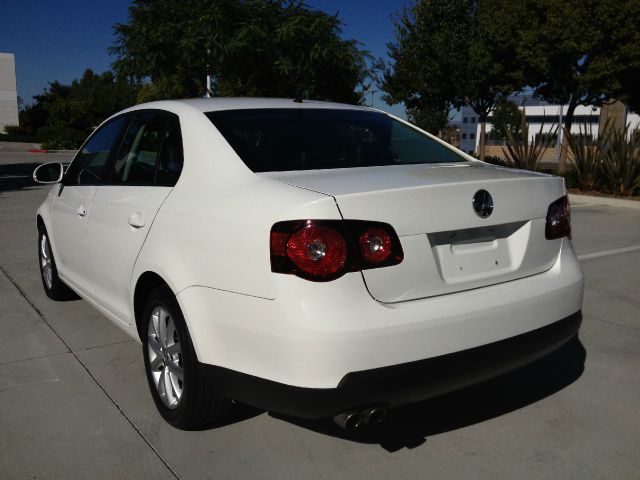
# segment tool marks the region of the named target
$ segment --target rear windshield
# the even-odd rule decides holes
[[[247,109],[210,112],[206,114],[239,156],[252,171],[257,172],[347,168],[405,164],[417,164],[465,161],[463,157],[424,134],[382,113],[352,110],[308,109]]]

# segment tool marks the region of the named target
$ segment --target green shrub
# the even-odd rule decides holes
[[[568,147],[562,147],[567,149],[568,156],[576,173],[577,188],[587,191],[597,189],[600,178],[603,158],[610,135],[610,123],[608,120],[597,139],[593,140],[591,125],[585,123],[584,128],[580,127],[578,134],[573,134],[563,128]]]
[[[607,134],[607,147],[602,159],[602,164],[603,182],[606,189],[611,193],[617,196],[629,196],[640,190],[640,136],[634,134],[629,136],[629,127],[627,126],[622,130],[608,129]]]
[[[63,128],[51,127],[42,127],[38,130],[38,134],[42,139],[42,148],[48,150],[75,150],[80,146],[86,137],[85,133],[75,129],[62,127]]]
[[[22,135],[25,133],[21,126],[6,126],[5,125],[4,130],[7,135]]]
[[[555,171],[548,172],[553,174],[561,176],[564,178],[566,187],[569,188],[578,188],[578,180],[579,176],[577,171],[574,169],[568,169],[563,173],[559,173]]]
[[[502,158],[497,156],[487,155],[484,160],[487,163],[489,163],[494,165],[506,167],[510,167],[511,166],[506,160]]]
[[[39,139],[33,135],[25,134],[10,134],[0,134],[0,142],[12,142],[33,143],[39,143]]]
[[[544,151],[550,146],[558,129],[552,125],[551,131],[543,134],[544,123],[541,124],[540,129],[533,142],[529,143],[529,127],[525,120],[525,112],[521,117],[521,133],[517,135],[508,130],[506,132],[507,139],[506,146],[503,151],[509,165],[515,168],[533,171],[537,170]]]

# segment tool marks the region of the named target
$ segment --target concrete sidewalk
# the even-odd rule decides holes
[[[600,196],[577,194],[569,194],[571,205],[594,205],[618,208],[631,208],[640,210],[640,198],[636,197],[630,198],[619,198],[604,196]]]
[[[106,393],[77,355],[83,351],[72,351],[69,347],[13,283],[4,270],[0,270],[0,303],[2,310],[0,321],[0,337],[4,346],[0,351],[0,462],[3,478],[175,478],[164,462]]]

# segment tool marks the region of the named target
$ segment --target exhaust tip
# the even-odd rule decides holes
[[[382,424],[386,419],[387,413],[386,415],[386,410],[379,408],[373,407],[367,409],[363,411],[363,416],[364,422],[368,425],[374,426]]]
[[[363,421],[363,416],[359,412],[355,411],[348,411],[337,415],[333,417],[335,423],[343,429],[352,431],[358,429],[361,425]]]

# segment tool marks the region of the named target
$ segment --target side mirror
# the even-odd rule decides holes
[[[57,162],[51,162],[40,165],[36,168],[33,173],[33,179],[36,183],[41,184],[52,184],[57,183],[61,181],[64,173],[64,167],[61,163]]]

